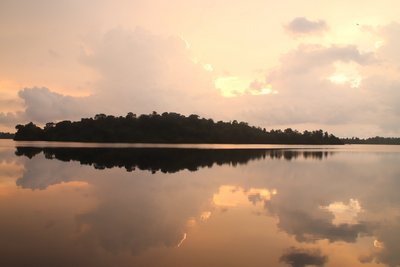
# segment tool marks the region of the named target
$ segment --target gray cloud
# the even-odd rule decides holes
[[[370,234],[372,231],[371,227],[364,223],[350,224],[344,223],[337,225],[333,224],[330,217],[320,218],[313,218],[310,213],[297,210],[283,210],[279,212],[280,214],[280,220],[279,227],[289,233],[294,235],[299,242],[312,242],[323,239],[326,239],[332,242],[342,241],[350,243],[355,243],[360,234]]]
[[[24,101],[26,107],[25,112],[27,119],[43,123],[55,120],[66,119],[75,119],[81,116],[86,116],[90,114],[89,110],[92,108],[87,105],[88,99],[86,98],[81,98],[62,95],[51,91],[47,88],[39,88],[36,87],[32,88],[26,88],[20,91],[19,94],[20,98]]]
[[[73,170],[78,169],[79,164],[75,163],[70,163],[66,166],[66,162],[55,161],[54,159],[50,164],[45,160],[43,155],[38,155],[33,158],[25,162],[25,168],[24,172],[22,176],[16,180],[16,185],[22,188],[28,188],[34,190],[43,190],[49,187],[49,186],[81,179],[76,179],[76,172],[74,171],[69,172],[68,170]]]
[[[305,17],[298,17],[289,22],[286,26],[285,24],[285,28],[290,34],[297,35],[318,34],[328,30],[328,26],[325,21],[321,20],[314,21],[310,20]]]
[[[186,211],[181,209],[181,212],[175,211],[173,216],[168,214],[168,208],[151,199],[157,194],[157,199],[163,198],[166,195],[173,195],[180,192],[164,192],[159,188],[155,191],[143,190],[143,188],[133,193],[131,185],[125,190],[119,187],[114,189],[118,191],[118,196],[114,195],[111,199],[103,196],[103,202],[94,210],[84,214],[78,215],[76,219],[78,225],[90,225],[91,229],[80,238],[80,242],[84,242],[88,241],[96,243],[101,247],[110,252],[116,253],[126,251],[136,254],[150,248],[163,246],[168,247],[173,247],[177,245],[184,235],[185,224],[188,217],[196,214],[190,214],[193,210]],[[169,204],[179,208],[179,204],[172,200],[174,197],[170,196]]]
[[[269,80],[278,78],[278,75],[299,75],[308,73],[312,71],[317,71],[326,72],[327,68],[332,71],[333,67],[332,64],[336,62],[348,63],[353,62],[362,65],[367,65],[375,62],[374,55],[373,53],[361,53],[357,47],[353,45],[333,45],[327,46],[308,44],[301,44],[295,49],[282,56],[280,66],[269,74],[267,78]],[[317,80],[318,76],[313,78]]]
[[[297,267],[314,266],[324,266],[328,261],[328,257],[324,255],[322,255],[321,251],[317,249],[301,249],[293,247],[291,247],[281,256],[280,261],[284,262],[293,267]]]
[[[383,223],[381,227],[377,230],[376,235],[377,240],[374,242],[378,242],[378,246],[368,254],[359,257],[359,261],[363,263],[369,263],[374,261],[378,263],[382,263],[390,267],[394,267],[399,266],[400,260],[400,256],[398,252],[399,248],[400,236],[400,221],[397,217],[396,220],[390,220]]]
[[[0,112],[0,125],[5,126],[13,129],[17,122],[23,121],[25,117],[25,113],[23,112]]]

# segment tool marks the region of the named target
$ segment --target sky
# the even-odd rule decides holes
[[[75,120],[101,113],[125,116],[128,111],[138,114],[156,112],[178,112],[186,115],[197,114],[203,117],[229,121],[236,120],[269,129],[289,127],[300,130],[324,129],[340,137],[400,136],[400,24],[398,13],[400,2],[393,0],[372,1],[350,0],[327,1],[259,0],[246,1],[232,0],[171,0],[167,1],[155,0],[138,1],[80,0],[1,0],[0,5],[0,131],[14,131],[15,125],[32,121],[40,126],[49,121]]]

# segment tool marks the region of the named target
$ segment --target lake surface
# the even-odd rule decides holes
[[[149,145],[57,143],[0,141],[0,266],[51,266],[66,267],[111,266],[198,267],[251,266],[400,266],[400,146],[317,146],[219,145]]]

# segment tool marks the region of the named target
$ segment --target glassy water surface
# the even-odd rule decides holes
[[[400,147],[392,146],[271,146],[187,145],[175,146],[80,144],[16,142],[0,139],[0,266],[178,266],[400,266]]]

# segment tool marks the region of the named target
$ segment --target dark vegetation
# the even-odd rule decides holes
[[[41,153],[43,153],[47,159],[57,159],[61,161],[77,161],[84,165],[91,165],[97,169],[113,168],[114,167],[125,168],[128,172],[137,169],[150,171],[154,173],[158,171],[166,173],[173,173],[183,170],[196,171],[200,168],[211,167],[215,164],[220,165],[228,164],[234,166],[240,164],[244,165],[253,160],[269,158],[291,160],[300,157],[308,159],[322,159],[327,157],[333,152],[323,151],[308,151],[268,149],[189,149],[167,148],[66,148],[46,147],[42,148],[38,147],[17,147],[15,154],[19,156],[24,156],[31,158]]]
[[[14,138],[14,134],[5,132],[0,132],[0,139],[12,139]]]
[[[201,118],[197,115],[186,116],[176,113],[166,113],[158,114],[154,112],[150,114],[137,116],[130,112],[124,117],[116,117],[99,114],[92,118],[85,118],[75,122],[63,121],[56,123],[47,123],[44,128],[40,128],[31,122],[25,125],[18,125],[14,140],[43,141],[66,141],[89,142],[118,142],[141,143],[202,143],[247,144],[342,144],[341,140],[333,135],[321,130],[299,132],[289,128],[285,130],[274,130],[268,131],[259,127],[250,126],[244,122],[225,122],[221,121],[215,122],[211,119]]]
[[[375,136],[377,137],[373,137],[365,139],[355,138],[357,137],[349,138],[345,138],[341,139],[343,143],[348,144],[377,144],[396,145],[400,145],[400,138],[388,137],[383,137]]]

